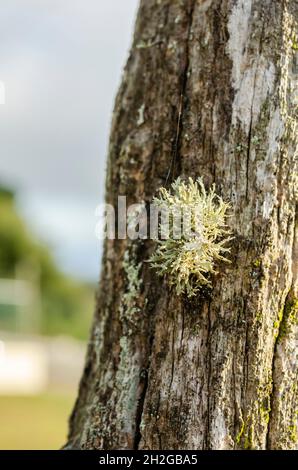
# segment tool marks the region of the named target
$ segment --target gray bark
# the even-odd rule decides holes
[[[212,289],[201,291],[192,301],[178,296],[144,263],[154,248],[154,242],[124,240],[106,241],[95,317],[79,394],[70,422],[68,447],[90,449],[292,449],[297,447],[297,339],[297,210],[297,37],[298,3],[294,0],[141,0],[133,43],[115,105],[109,151],[107,182],[107,201],[115,205],[119,194],[128,195],[128,203],[151,201],[159,187],[164,186],[169,169],[171,181],[178,176],[202,177],[207,187],[214,183],[219,194],[232,205],[229,225],[233,232],[231,264],[219,266],[219,274],[212,279]],[[135,279],[127,278],[128,265],[135,270]]]

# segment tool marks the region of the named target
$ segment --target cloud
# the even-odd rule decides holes
[[[105,164],[109,130],[114,97],[120,81],[122,70],[131,40],[133,23],[137,6],[137,0],[25,0],[2,0],[0,22],[0,81],[5,82],[6,104],[0,106],[0,182],[15,186],[27,205],[27,211],[23,204],[24,213],[33,215],[37,222],[36,227],[41,233],[45,232],[41,210],[36,201],[43,201],[44,206],[51,207],[51,213],[64,214],[72,212],[79,206],[83,224],[83,212],[91,213],[103,196]],[[90,249],[90,230],[79,237],[69,234],[61,216],[51,217],[45,231],[55,243],[57,253],[69,253],[68,261],[60,261],[65,264],[80,266],[79,252],[86,252],[84,270],[95,270]]]
[[[66,192],[73,191],[100,195],[103,173],[112,105],[129,45],[136,0],[100,2],[96,0],[77,0],[41,1],[6,0],[0,22],[1,39],[0,56],[0,80],[5,81],[7,105],[0,110],[0,131],[1,151],[0,174],[5,178],[14,180],[25,188],[31,187]]]

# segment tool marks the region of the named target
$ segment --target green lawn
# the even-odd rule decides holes
[[[0,396],[0,449],[35,449],[59,449],[65,443],[67,430],[67,421],[74,402],[74,395],[43,394],[38,396],[12,396],[8,397],[4,396]]]

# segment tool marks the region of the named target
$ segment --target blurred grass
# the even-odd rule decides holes
[[[32,450],[47,449],[59,449],[66,441],[68,419],[74,402],[75,396],[71,394],[58,394],[49,393],[36,396],[0,396],[0,450],[11,450],[16,449],[21,450],[34,449]]]

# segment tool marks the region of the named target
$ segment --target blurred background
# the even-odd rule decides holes
[[[95,238],[95,207],[103,201],[106,151],[114,97],[120,82],[122,68],[128,53],[138,0],[0,0],[0,77],[1,89],[0,112],[0,449],[53,449],[61,447],[66,440],[67,420],[74,402],[83,365],[86,346],[94,305],[94,296],[100,268],[101,242]]]

